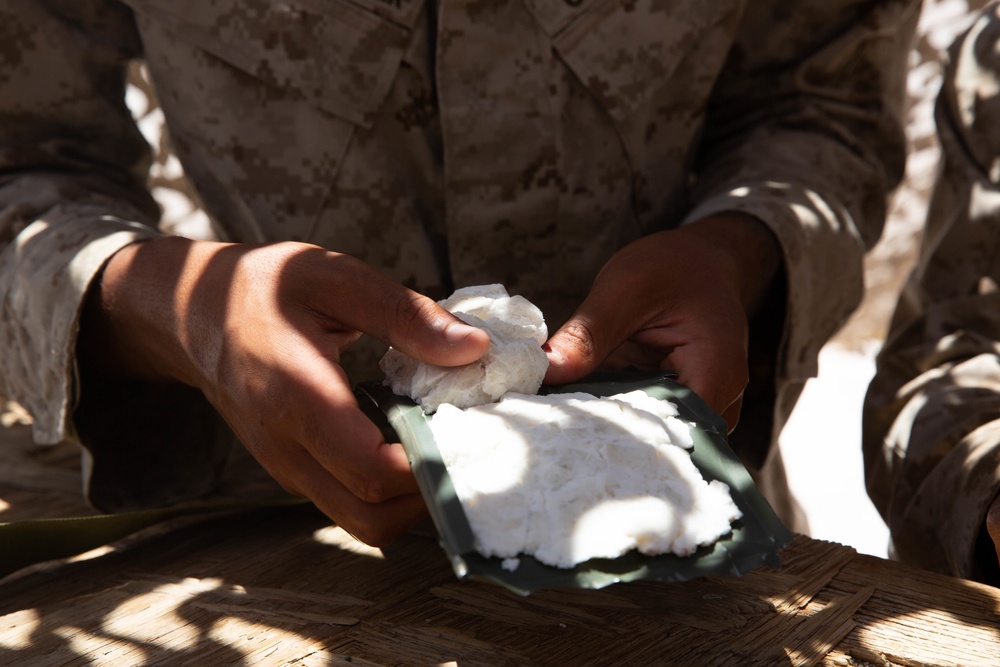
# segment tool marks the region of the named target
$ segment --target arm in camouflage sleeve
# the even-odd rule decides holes
[[[41,444],[72,440],[84,445],[84,483],[89,502],[107,511],[163,504],[203,494],[214,486],[219,469],[228,456],[229,441],[218,438],[222,425],[194,391],[164,385],[105,392],[90,384],[82,391],[76,353],[82,303],[109,259],[127,245],[156,237],[159,212],[146,187],[151,152],[125,104],[126,74],[130,60],[141,56],[141,43],[128,8],[110,0],[0,0],[0,239],[0,393],[24,404],[34,418],[33,437]],[[141,437],[123,426],[132,422],[143,423]],[[82,399],[98,408],[80,410]]]
[[[888,190],[902,178],[905,154],[902,113],[907,56],[919,13],[920,0],[820,0],[796,3],[746,2],[734,46],[717,84],[706,120],[689,215],[683,228],[646,236],[609,263],[584,306],[549,344],[563,349],[552,355],[548,381],[563,380],[570,349],[591,350],[577,358],[603,359],[632,331],[631,342],[667,353],[663,360],[733,425],[741,410],[756,423],[736,431],[741,455],[758,467],[771,444],[776,377],[800,384],[815,374],[818,351],[858,304],[863,290],[863,254],[880,236]],[[621,316],[623,302],[634,309],[648,303],[647,311]],[[654,312],[658,304],[680,304],[666,312]],[[627,301],[617,283],[631,286]],[[645,261],[645,277],[634,268]],[[748,335],[750,374],[746,374]]]
[[[818,351],[855,308],[863,291],[863,254],[880,236],[885,214],[885,200],[890,188],[901,180],[906,156],[902,118],[907,58],[920,10],[919,0],[839,1],[783,3],[781,9],[768,2],[748,3],[737,40],[709,112],[690,222],[728,209],[751,215],[768,225],[781,243],[787,276],[787,316],[779,372],[796,381],[815,375]]]
[[[227,457],[229,440],[223,418],[264,468],[288,490],[308,497],[349,532],[372,544],[386,543],[427,513],[402,448],[387,442],[357,406],[338,356],[363,330],[418,358],[442,365],[468,363],[481,356],[490,343],[485,333],[461,322],[431,301],[382,276],[359,260],[303,243],[229,244],[161,236],[152,225],[156,210],[143,186],[149,153],[124,103],[125,66],[140,51],[130,13],[117,2],[1,0],[0,16],[9,65],[0,76],[0,159],[5,173],[2,192],[5,246],[0,271],[3,309],[2,387],[36,414],[38,439],[49,442],[76,436],[90,454],[85,466],[91,502],[108,511],[166,504],[208,493]],[[75,411],[72,399],[74,385],[82,386]]]
[[[890,528],[895,556],[933,570],[1000,584],[997,554],[985,526],[992,501],[994,522],[1000,510],[1000,361],[1000,163],[1000,10],[995,3],[951,49],[936,117],[944,159],[930,205],[919,263],[903,292],[865,401],[864,446],[868,492]]]
[[[0,203],[0,392],[23,403],[33,415],[35,438],[42,443],[55,443],[67,437],[72,403],[72,359],[79,307],[88,286],[108,257],[128,243],[156,235],[157,207],[144,187],[150,159],[149,150],[123,101],[128,60],[138,55],[139,45],[128,10],[116,3],[94,1],[36,2],[32,0],[1,0],[0,11]]]

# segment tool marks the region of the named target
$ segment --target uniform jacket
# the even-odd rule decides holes
[[[759,470],[804,381],[815,374],[818,351],[862,296],[862,257],[881,234],[887,190],[901,178],[905,156],[901,114],[906,57],[920,0],[91,0],[0,0],[0,391],[29,408],[41,443],[76,437],[73,406],[88,391],[74,380],[74,344],[81,299],[106,259],[125,244],[157,235],[158,212],[145,186],[150,154],[124,102],[125,66],[140,57],[147,63],[179,159],[222,239],[241,241],[300,240],[359,256],[409,287],[439,298],[455,287],[499,282],[541,306],[553,331],[579,303],[600,267],[616,249],[634,238],[726,210],[754,214],[774,231],[784,252],[786,285],[762,346],[772,353],[746,419],[760,418],[743,453],[750,469]],[[148,503],[201,490],[202,485],[143,481]],[[201,448],[174,446],[176,460],[163,459],[157,468],[198,467]],[[357,380],[374,369],[375,354],[359,350],[352,369]],[[103,505],[129,505],[128,491]]]

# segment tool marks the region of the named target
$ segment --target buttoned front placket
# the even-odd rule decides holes
[[[564,314],[582,294],[602,260],[593,260],[593,230],[576,224],[582,217],[562,210],[578,176],[567,178],[564,116],[577,87],[552,49],[550,40],[522,0],[438,0],[437,86],[442,132],[450,262],[455,286],[502,281],[512,293],[528,294],[547,313]]]
[[[539,253],[533,244],[539,233],[557,213],[557,189],[555,131],[549,108],[547,79],[550,55],[540,50],[531,18],[518,0],[493,0],[489,1],[439,0],[437,54],[437,86],[444,141],[444,162],[450,254],[456,285],[481,282],[490,275],[511,285],[517,282],[518,270]]]

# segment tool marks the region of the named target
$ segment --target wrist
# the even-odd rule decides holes
[[[125,246],[111,257],[89,289],[82,313],[78,352],[82,366],[109,379],[161,382],[178,381],[194,386],[200,386],[197,366],[187,353],[188,316],[195,277],[203,273],[209,249],[220,244],[188,240],[180,237],[162,237]]]

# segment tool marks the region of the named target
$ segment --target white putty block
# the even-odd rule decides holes
[[[541,347],[549,336],[542,312],[522,296],[510,296],[501,284],[462,288],[438,304],[468,324],[485,329],[490,335],[491,347],[482,358],[471,364],[459,367],[441,367],[417,361],[391,348],[379,363],[394,394],[408,396],[418,403],[426,413],[433,413],[444,403],[462,408],[494,402],[509,392],[536,394],[548,367],[547,357]]]

